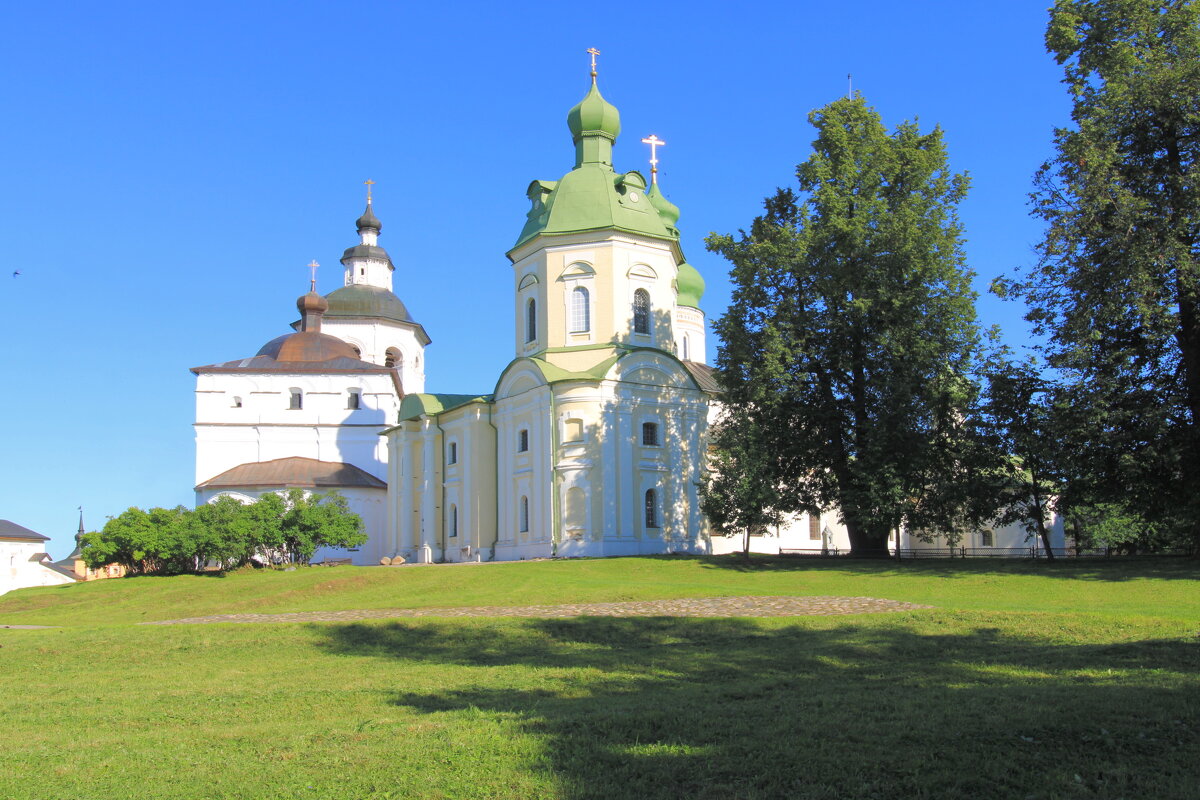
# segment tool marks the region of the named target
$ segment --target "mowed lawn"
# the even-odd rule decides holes
[[[1182,560],[1049,564],[980,561],[886,564],[759,559],[746,566],[735,557],[621,559],[439,567],[321,568],[197,578],[141,578],[18,592],[0,597],[0,624],[60,625],[48,630],[0,630],[0,798],[1195,798],[1200,788],[1200,564]],[[370,608],[532,604],[737,595],[871,596],[934,605],[935,609],[871,615],[761,619],[433,619],[304,624],[143,626],[131,623],[209,614]]]

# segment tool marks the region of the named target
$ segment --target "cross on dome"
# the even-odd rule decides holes
[[[591,57],[591,69],[590,73],[593,83],[595,83],[597,78],[596,60],[596,56],[600,55],[600,51],[593,47],[586,50],[586,51]]]
[[[316,292],[316,270],[321,265],[314,259],[311,263],[307,265],[311,271],[311,286],[310,291]]]
[[[649,161],[651,168],[652,184],[657,184],[657,168],[658,160],[656,155],[657,147],[665,145],[667,143],[656,136],[656,135],[652,134],[650,136],[641,140],[642,142],[650,145],[651,149],[651,155]]]
[[[372,187],[375,182],[370,179],[363,182],[367,187],[367,203],[369,206],[372,202]]]

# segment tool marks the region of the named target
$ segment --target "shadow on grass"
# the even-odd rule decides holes
[[[946,559],[913,559],[897,562],[891,559],[857,559],[846,557],[819,558],[754,554],[748,562],[740,553],[717,556],[648,556],[648,558],[697,558],[708,568],[753,573],[772,571],[842,571],[866,574],[919,574],[934,577],[950,577],[979,574],[1026,575],[1068,579],[1118,582],[1142,578],[1200,580],[1200,560],[1192,558],[1143,556],[1134,558],[1076,558],[1062,557],[1052,562],[1044,560],[996,558]]]
[[[569,798],[647,798],[1190,797],[1200,750],[1199,643],[1172,639],[1106,645],[1060,646],[994,629],[957,627],[926,621],[923,633],[897,619],[827,627],[761,623],[742,619],[584,618],[575,619],[362,624],[318,628],[327,651],[446,666],[446,688],[435,692],[398,691],[391,702],[467,726],[481,714],[512,721],[525,733],[543,740],[548,763]]]

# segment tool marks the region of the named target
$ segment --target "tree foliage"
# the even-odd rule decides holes
[[[749,492],[770,500],[778,512],[838,507],[855,553],[886,552],[888,533],[905,523],[956,527],[955,519],[980,513],[980,502],[964,502],[961,470],[980,453],[971,447],[967,414],[978,393],[969,377],[978,342],[969,272],[965,269],[956,206],[967,190],[967,177],[950,173],[940,128],[923,135],[915,123],[905,123],[889,134],[877,113],[858,97],[837,100],[809,116],[818,133],[813,155],[797,169],[800,194],[784,188],[765,201],[765,213],[754,220],[749,233],[709,236],[708,247],[732,261],[733,303],[714,326],[722,341],[716,361],[728,411],[715,436],[725,463],[746,463],[730,444],[741,428],[757,437],[753,453],[764,462],[745,477],[771,486]]]
[[[154,508],[148,511],[133,507],[107,522],[101,531],[86,534],[82,541],[82,560],[91,568],[111,563],[123,564],[128,574],[175,574],[199,572],[208,568],[231,569],[252,562],[263,564],[308,563],[319,547],[355,547],[367,542],[360,517],[349,510],[345,498],[335,492],[311,495],[300,489],[291,489],[284,495],[269,492],[253,503],[244,504],[227,495],[193,510],[180,506],[173,509]]]
[[[1007,347],[998,347],[990,354],[983,370],[986,386],[982,414],[983,424],[996,451],[1005,455],[992,490],[1000,507],[995,521],[1002,525],[1020,523],[1029,536],[1039,538],[1048,558],[1054,558],[1050,535],[1056,513],[1063,507],[1069,464],[1069,443],[1063,435],[1064,412],[1057,387],[1045,378],[1039,364],[1033,360],[1017,362]]]
[[[1047,361],[1062,372],[1068,406],[1075,410],[1071,442],[1081,457],[1071,492],[1094,505],[1120,503],[1194,542],[1200,541],[1200,198],[1197,164],[1200,144],[1200,9],[1196,0],[1056,0],[1046,35],[1047,48],[1062,66],[1073,103],[1073,127],[1056,131],[1056,156],[1037,173],[1032,210],[1048,224],[1036,266],[1013,281],[1000,281],[998,291],[1025,297],[1036,332],[1045,336]]]

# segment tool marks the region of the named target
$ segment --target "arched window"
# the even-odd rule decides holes
[[[633,309],[633,313],[634,333],[647,334],[650,332],[650,297],[648,292],[644,289],[638,289],[634,292]]]
[[[351,344],[351,348],[356,356],[354,357],[361,359],[361,351],[359,347]]]
[[[537,312],[535,299],[531,298],[527,301],[526,312],[526,343],[534,342],[537,337]]]
[[[458,536],[458,517],[456,505],[450,505],[450,512],[448,518],[448,538],[454,538]]]
[[[659,528],[659,522],[657,494],[656,489],[648,489],[645,494],[645,528]]]
[[[399,369],[403,367],[403,354],[397,348],[393,347],[387,349],[385,353],[385,362],[384,366],[388,368],[395,368]]]
[[[458,457],[457,442],[450,442],[448,448],[447,463],[452,465],[457,463]]]
[[[519,506],[519,530],[524,533],[529,531],[529,504],[527,496],[521,496]]]
[[[571,307],[571,332],[576,333],[590,331],[590,301],[588,289],[579,285],[572,290]]]
[[[294,410],[298,410],[303,408],[303,394],[301,390],[297,388],[293,388],[289,390],[290,397],[289,404],[289,409]]]
[[[686,361],[690,360],[690,343],[688,335],[684,334],[682,341],[682,360]]]
[[[528,429],[522,429],[518,432],[517,451],[520,452],[525,452],[529,450],[529,433]]]
[[[361,395],[361,389],[355,388],[350,388],[348,391],[347,404],[347,410],[357,410],[362,408]]]

